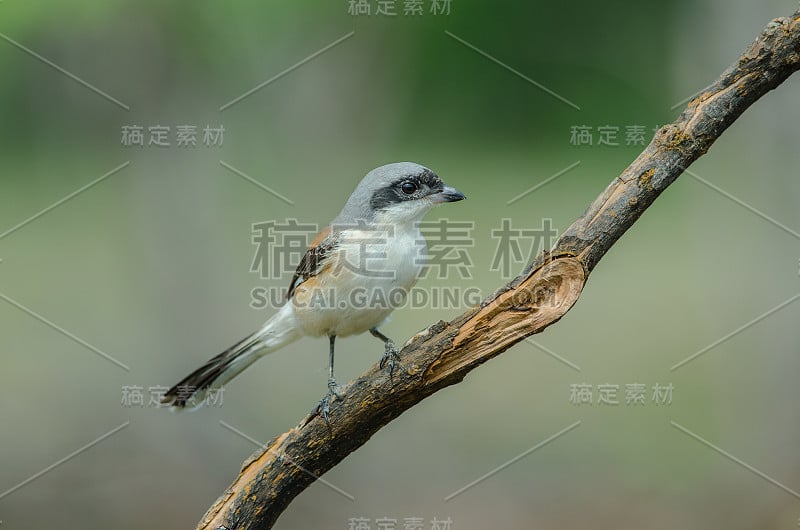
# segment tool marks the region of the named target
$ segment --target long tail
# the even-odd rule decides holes
[[[193,408],[201,406],[204,402],[206,394],[211,387],[220,387],[232,379],[261,357],[278,349],[298,339],[300,335],[295,322],[291,304],[285,304],[263,327],[213,358],[169,389],[162,399],[162,403],[169,405],[173,408],[182,409],[189,405]]]

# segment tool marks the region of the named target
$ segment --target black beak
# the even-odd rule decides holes
[[[448,186],[444,186],[443,190],[431,196],[432,200],[436,203],[457,202],[465,199],[466,197],[463,193],[456,189],[452,187]]]

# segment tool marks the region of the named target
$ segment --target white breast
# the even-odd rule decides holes
[[[426,245],[416,223],[405,223],[397,225],[381,225],[375,229],[342,231],[339,247],[323,264],[324,271],[317,276],[315,282],[309,281],[301,285],[295,298],[295,314],[305,333],[312,336],[331,335],[343,336],[362,333],[381,324],[396,307],[404,302],[407,291],[416,283],[424,263]]]

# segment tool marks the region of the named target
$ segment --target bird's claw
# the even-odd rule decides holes
[[[321,415],[327,424],[330,426],[329,415],[331,401],[332,403],[333,398],[340,398],[341,396],[338,392],[339,387],[335,380],[331,378],[328,382],[328,392],[319,403],[315,411],[315,415]]]
[[[397,348],[392,341],[387,341],[385,344],[385,350],[383,355],[380,360],[379,365],[381,369],[388,365],[389,371],[389,376],[392,376],[395,364],[395,361],[400,361],[400,356]]]

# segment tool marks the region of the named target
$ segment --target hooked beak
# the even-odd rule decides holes
[[[452,187],[445,185],[442,191],[435,194],[431,195],[431,200],[436,204],[446,203],[451,202],[455,202],[466,199],[466,197],[463,193],[456,189]]]

